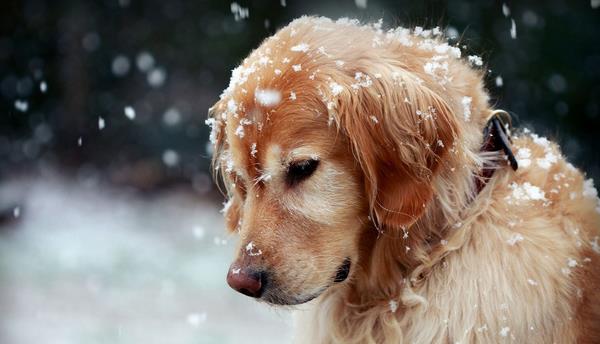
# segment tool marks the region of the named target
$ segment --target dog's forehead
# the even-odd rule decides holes
[[[243,114],[226,122],[226,134],[230,152],[236,169],[242,169],[251,179],[256,172],[265,170],[268,166],[285,165],[291,161],[299,159],[306,159],[324,156],[334,143],[332,139],[337,131],[327,125],[327,115],[318,116],[304,109],[287,106],[283,106],[275,110],[268,110],[257,108],[250,109],[247,115]]]

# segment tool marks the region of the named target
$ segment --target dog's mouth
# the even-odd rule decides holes
[[[338,269],[333,282],[337,283],[342,282],[347,279],[348,275],[349,275],[351,266],[351,262],[350,258],[346,258],[342,264]]]
[[[351,262],[350,258],[346,258],[340,266],[339,266],[333,279],[333,283],[325,286],[320,289],[316,292],[306,295],[298,297],[287,297],[283,296],[278,293],[274,292],[272,293],[268,291],[261,297],[261,300],[271,304],[278,305],[288,305],[290,306],[302,304],[310,301],[318,297],[326,290],[333,285],[345,281],[348,277],[350,273],[351,269]]]

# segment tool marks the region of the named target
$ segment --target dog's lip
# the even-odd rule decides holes
[[[348,276],[350,272],[351,264],[351,260],[350,258],[346,258],[343,263],[339,266],[334,279],[334,282],[337,283],[343,282]]]
[[[329,288],[329,286],[325,286],[318,291],[312,294],[299,298],[282,298],[272,294],[263,295],[260,299],[265,302],[273,305],[288,306],[293,306],[303,304],[308,302],[320,296],[323,292]]]
[[[346,258],[343,262],[338,268],[332,284],[327,285],[323,287],[316,292],[303,297],[290,297],[290,298],[278,296],[277,294],[271,294],[267,292],[259,299],[272,305],[290,306],[299,305],[310,301],[318,297],[330,287],[335,284],[343,282],[349,276],[352,262],[350,258]]]

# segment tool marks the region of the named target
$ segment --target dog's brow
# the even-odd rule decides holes
[[[319,155],[317,152],[317,150],[311,147],[300,147],[298,148],[292,149],[288,154],[286,159],[285,160],[286,163],[288,163],[295,160],[304,159],[310,159],[319,160]]]

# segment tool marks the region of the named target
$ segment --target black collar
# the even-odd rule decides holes
[[[503,151],[509,164],[515,172],[518,168],[518,164],[511,148],[512,141],[510,137],[511,121],[511,117],[506,111],[500,110],[493,110],[483,130],[483,143],[481,148],[481,152],[490,152]],[[475,181],[478,194],[484,188],[487,183],[492,177],[497,167],[493,164],[484,162],[482,169]]]

